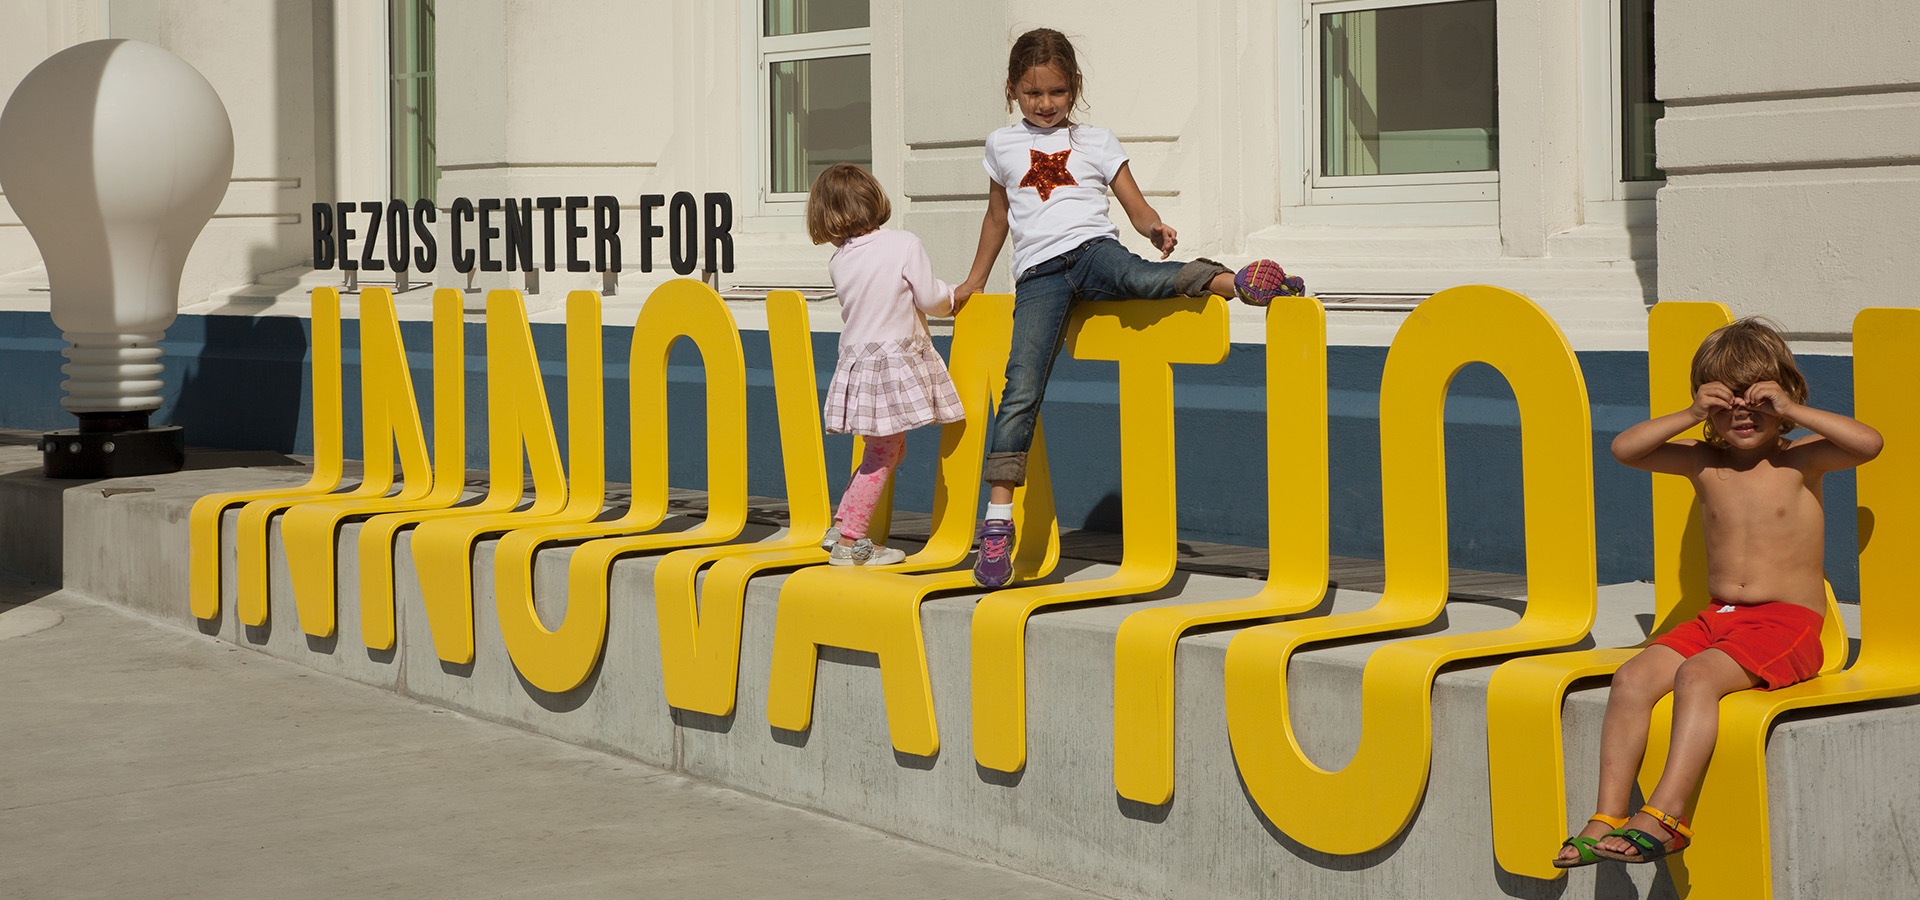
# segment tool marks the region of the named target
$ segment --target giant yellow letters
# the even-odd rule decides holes
[[[319,496],[330,493],[339,485],[344,469],[344,431],[341,368],[340,300],[336,288],[318,288],[311,294],[311,385],[315,455],[314,471],[308,481],[299,487],[278,490],[216,493],[197,499],[189,514],[189,593],[192,615],[208,620],[220,614],[220,521],[227,508],[244,503]],[[259,557],[235,562],[239,571],[258,574],[257,608],[242,609],[239,617],[248,625],[265,623],[266,524],[263,516],[258,525],[260,532],[257,542],[236,534],[239,555],[257,553]]]
[[[1330,853],[1355,854],[1385,845],[1407,825],[1420,804],[1431,762],[1431,681],[1446,662],[1564,645],[1584,637],[1595,616],[1596,575],[1588,401],[1578,365],[1558,327],[1532,301],[1501,288],[1453,288],[1428,299],[1410,315],[1390,349],[1381,388],[1380,426],[1386,587],[1378,604],[1361,612],[1260,626],[1243,631],[1230,645],[1226,661],[1226,705],[1231,742],[1249,793],[1276,826],[1305,845]],[[1303,644],[1418,627],[1436,619],[1448,596],[1443,414],[1447,386],[1458,369],[1473,361],[1489,362],[1503,373],[1514,390],[1521,417],[1529,598],[1520,622],[1498,631],[1401,641],[1375,650],[1362,676],[1361,744],[1347,768],[1331,773],[1309,761],[1295,738],[1288,705],[1287,661]]]
[[[936,572],[963,563],[968,555],[979,494],[982,461],[992,420],[991,409],[1004,385],[1004,370],[1011,339],[1011,298],[1004,295],[976,295],[961,312],[956,323],[950,371],[967,413],[964,421],[943,426],[933,532],[924,548],[899,564],[881,569],[813,567],[796,573],[781,587],[767,709],[771,725],[799,731],[810,725],[818,646],[834,646],[873,652],[879,659],[890,737],[896,750],[926,757],[938,752],[939,740],[920,618],[920,604],[934,592],[973,587],[970,570]],[[1054,519],[1043,435],[1037,424],[1027,484],[1016,490],[1015,507],[1021,530],[1016,532],[1015,569],[1024,577],[1036,577],[1051,569],[1058,556],[1058,534]]]
[[[1117,571],[1106,577],[1077,582],[1009,587],[986,596],[977,606],[972,620],[973,728],[975,759],[983,767],[1014,773],[1025,766],[1025,633],[1027,621],[1040,607],[1142,594],[1164,588],[1174,572],[1177,536],[1171,363],[1214,364],[1224,359],[1229,346],[1227,311],[1223,299],[1213,297],[1138,303],[1083,302],[1074,309],[1064,344],[1077,358],[1115,360],[1119,365],[1122,508],[1125,554]]]
[[[1150,804],[1167,803],[1174,791],[1174,742],[1175,653],[1180,635],[1197,626],[1301,613],[1316,607],[1326,594],[1330,564],[1328,507],[1327,386],[1325,313],[1316,299],[1278,298],[1267,312],[1267,447],[1269,571],[1266,583],[1254,596],[1238,600],[1145,609],[1122,621],[1115,642],[1114,739],[1116,789],[1123,797]]]
[[[502,538],[495,553],[497,612],[508,651],[522,674],[537,687],[555,692],[573,689],[585,680],[602,653],[607,627],[609,567],[620,554],[729,541],[745,526],[747,481],[745,364],[738,331],[726,306],[709,286],[688,280],[674,280],[660,286],[649,297],[634,326],[629,368],[631,496],[627,513],[611,522],[574,521],[515,530]],[[610,537],[655,529],[666,516],[668,496],[668,450],[667,369],[671,347],[684,336],[699,348],[704,367],[707,419],[708,516],[701,525],[684,532]],[[534,612],[533,559],[543,542],[601,536],[579,547],[570,561],[567,617],[559,629],[547,629]]]
[[[787,532],[770,540],[744,545],[676,550],[660,559],[655,568],[654,595],[659,624],[664,693],[671,707],[719,716],[732,713],[736,698],[743,610],[748,579],[766,569],[825,562],[818,540],[832,522],[825,472],[819,406],[806,301],[795,291],[773,291],[767,297],[769,337],[778,420],[789,515]],[[703,583],[698,576],[704,567],[708,571]]]
[[[1694,818],[1697,840],[1684,854],[1669,859],[1677,890],[1696,900],[1771,897],[1773,855],[1770,848],[1766,737],[1775,718],[1792,710],[1903,696],[1920,692],[1920,606],[1912,602],[1912,549],[1920,543],[1920,483],[1913,474],[1920,465],[1920,432],[1912,413],[1920,372],[1913,363],[1913,349],[1920,340],[1920,309],[1875,308],[1861,311],[1854,324],[1855,413],[1881,431],[1886,443],[1880,457],[1858,468],[1860,612],[1860,654],[1852,666],[1835,673],[1847,654],[1844,640],[1835,648],[1831,602],[1826,645],[1827,657],[1822,676],[1773,692],[1741,691],[1722,699],[1719,737],[1700,790]],[[1658,779],[1665,750],[1651,740],[1641,782],[1648,789]],[[1666,709],[1655,709],[1655,722],[1671,718]]]
[[[351,491],[326,497],[331,504],[352,508],[388,496],[399,476],[402,486],[397,496],[416,501],[430,489],[430,466],[390,290],[371,286],[362,292],[359,324],[362,413],[362,482]],[[308,602],[299,605],[301,626],[306,633],[324,638],[334,632],[333,577],[333,543],[302,531],[296,538],[286,538],[287,523],[294,512],[316,505],[310,500],[291,504],[281,520],[288,569],[298,603],[304,593]],[[321,604],[311,590],[301,591],[302,582],[323,581],[328,598]],[[396,448],[400,459],[400,472],[393,467]]]
[[[563,520],[579,521],[597,514],[604,491],[601,319],[599,296],[591,291],[573,291],[567,303],[567,384],[570,457],[574,482],[571,502],[521,295],[517,291],[495,290],[488,296],[487,331],[490,491],[480,504],[417,514],[412,550],[428,622],[437,654],[443,661],[459,664],[472,662],[474,652],[471,553],[473,543],[482,533]],[[522,445],[534,484],[532,501],[519,509],[523,491]]]
[[[390,299],[383,305],[369,305],[369,298],[391,297],[385,288],[370,288],[363,292],[361,324],[363,453],[367,467],[384,466],[390,473],[393,451],[399,450],[403,478],[401,490],[387,497],[382,492],[356,491],[353,498],[311,498],[289,509],[280,517],[286,560],[302,628],[308,634],[324,637],[334,633],[336,616],[336,532],[341,522],[350,517],[449,507],[461,497],[465,484],[465,424],[462,296],[457,289],[439,289],[433,294],[433,462],[427,463],[417,400]],[[391,592],[360,594],[363,639],[369,647],[391,647],[394,627]],[[361,564],[391,571],[391,555],[385,552],[360,558]],[[370,329],[368,313],[376,315]]]
[[[436,292],[434,334],[435,453],[430,467],[390,294],[372,287],[362,299],[364,480],[338,494],[343,466],[339,298],[330,288],[314,292],[313,369],[315,476],[297,489],[206,496],[191,511],[191,604],[196,617],[218,616],[220,515],[239,503],[238,620],[266,622],[267,524],[280,511],[302,626],[313,636],[334,632],[335,531],[346,517],[372,514],[360,537],[363,637],[371,649],[394,645],[391,560],[395,533],[418,524],[413,548],[433,639],[442,660],[472,661],[471,548],[481,534],[505,532],[496,552],[498,612],[509,655],[534,687],[559,692],[579,686],[603,652],[610,566],[623,553],[685,547],[660,559],[654,581],[666,694],[673,707],[724,716],[734,708],[745,584],[756,572],[795,566],[778,604],[767,714],[775,728],[808,728],[819,646],[851,647],[878,654],[893,746],[924,757],[940,749],[918,609],[931,593],[966,589],[980,462],[1010,338],[1010,296],[976,296],[957,321],[951,368],[969,418],[943,429],[932,535],[925,549],[889,570],[827,569],[816,539],[830,521],[805,301],[788,291],[768,296],[768,317],[791,528],[771,541],[715,547],[740,535],[746,512],[745,373],[738,332],[726,308],[706,286],[678,280],[656,290],[636,323],[631,361],[633,500],[623,517],[602,523],[603,463],[599,297],[576,291],[567,303],[570,470],[563,475],[520,295],[493,291],[487,319],[491,486],[476,504],[448,509],[464,492],[464,376],[458,291]],[[1585,636],[1594,616],[1594,536],[1588,403],[1578,367],[1560,331],[1530,300],[1494,287],[1464,287],[1436,294],[1411,315],[1390,350],[1381,390],[1382,489],[1388,589],[1370,611],[1249,627],[1229,644],[1225,678],[1228,733],[1251,799],[1289,837],[1327,853],[1360,853],[1392,841],[1418,809],[1431,759],[1431,680],[1446,662],[1562,646]],[[1920,538],[1919,431],[1903,412],[1920,384],[1907,349],[1920,340],[1920,310],[1866,310],[1855,333],[1857,414],[1887,435],[1887,451],[1860,471],[1862,651],[1854,667],[1775,693],[1742,692],[1723,701],[1721,743],[1701,789],[1695,846],[1670,862],[1676,885],[1698,897],[1766,896],[1770,892],[1764,747],[1769,723],[1790,709],[1920,693],[1920,611],[1900,601],[1907,551]],[[1227,351],[1225,306],[1211,300],[1082,304],[1068,340],[1076,356],[1119,360],[1126,558],[1111,578],[1001,590],[982,599],[972,619],[975,759],[984,767],[1015,772],[1025,764],[1024,635],[1027,618],[1049,604],[1137,595],[1165,586],[1174,568],[1171,362],[1217,362]],[[1127,799],[1163,804],[1173,795],[1173,657],[1180,633],[1195,625],[1294,614],[1318,605],[1326,587],[1328,554],[1325,314],[1305,298],[1281,301],[1268,313],[1268,392],[1288,401],[1267,416],[1271,573],[1263,590],[1242,600],[1141,610],[1122,623],[1115,650],[1115,785]],[[1529,598],[1519,623],[1494,632],[1397,641],[1376,649],[1362,676],[1361,747],[1345,770],[1329,773],[1305,758],[1288,717],[1287,662],[1303,645],[1422,626],[1436,619],[1448,596],[1442,411],[1450,378],[1473,360],[1505,373],[1521,408]],[[1524,656],[1500,666],[1488,689],[1493,837],[1500,865],[1520,875],[1557,877],[1547,862],[1567,829],[1559,707],[1573,679],[1613,671],[1631,648]],[[706,371],[710,518],[687,533],[652,534],[667,513],[665,361],[681,336],[698,344]],[[1692,614],[1706,598],[1693,492],[1677,478],[1654,478],[1658,631]],[[1687,403],[1685,365],[1700,337],[1729,318],[1719,305],[1661,303],[1650,318],[1650,396],[1655,414]],[[1058,557],[1043,439],[1037,431],[1015,560],[1023,579],[1045,575]],[[532,561],[543,543],[596,536],[573,554],[565,624],[548,630],[533,610]],[[1658,709],[1642,784],[1657,779],[1667,733]],[[1827,673],[1844,661],[1846,639],[1829,607]],[[522,507],[522,446],[533,471],[534,497]]]
[[[1524,657],[1500,665],[1490,680],[1488,691],[1488,741],[1491,827],[1496,858],[1507,871],[1543,879],[1562,878],[1567,872],[1550,865],[1561,840],[1585,824],[1568,824],[1561,709],[1567,691],[1577,679],[1610,675],[1646,644],[1633,647],[1584,650]],[[1683,476],[1652,475],[1655,560],[1655,636],[1695,615],[1708,603],[1704,541],[1695,491]],[[1695,349],[1708,334],[1733,320],[1723,304],[1663,302],[1652,308],[1649,320],[1649,412],[1654,417],[1691,404],[1690,368]],[[1660,768],[1671,707],[1669,698],[1654,710],[1645,781],[1649,792]],[[1825,671],[1837,670],[1845,657],[1846,640],[1830,588],[1827,620],[1823,635],[1827,656]],[[1680,436],[1700,437],[1698,427]]]

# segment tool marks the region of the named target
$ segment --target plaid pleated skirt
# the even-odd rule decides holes
[[[903,339],[865,344],[843,350],[833,375],[823,413],[825,431],[829,433],[850,433],[868,436],[893,435],[930,424],[955,422],[964,419],[964,409],[943,361],[926,336],[918,335]]]

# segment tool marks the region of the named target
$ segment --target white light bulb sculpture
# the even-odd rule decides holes
[[[0,188],[37,243],[50,280],[53,318],[67,341],[63,407],[80,419],[78,430],[50,432],[42,442],[46,474],[57,477],[103,477],[176,471],[184,462],[184,436],[179,427],[148,428],[148,416],[162,404],[158,342],[177,315],[180,280],[188,252],[224,196],[234,164],[231,121],[215,90],[194,67],[162,48],[126,40],[100,40],[69,47],[43,61],[18,85],[0,115]]]

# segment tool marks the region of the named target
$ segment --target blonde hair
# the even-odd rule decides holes
[[[1067,81],[1069,94],[1069,111],[1081,108],[1083,81],[1072,44],[1062,32],[1048,28],[1035,28],[1021,35],[1015,40],[1010,53],[1005,91],[1007,110],[1011,113],[1015,104],[1015,88],[1021,78],[1032,68],[1051,65],[1056,67]]]
[[[838,163],[827,168],[816,177],[809,192],[806,208],[806,221],[809,236],[815,244],[826,243],[840,244],[849,239],[875,231],[891,217],[891,206],[883,188],[872,174],[860,166],[850,163]]]
[[[1693,358],[1690,373],[1691,387],[1696,393],[1701,385],[1719,381],[1738,395],[1754,384],[1769,381],[1777,383],[1796,404],[1804,403],[1808,395],[1807,384],[1790,350],[1772,322],[1762,317],[1746,317],[1714,331],[1701,344]],[[1725,443],[1708,421],[1704,426],[1707,441],[1717,446]],[[1779,426],[1781,435],[1794,430],[1796,425],[1782,416]]]

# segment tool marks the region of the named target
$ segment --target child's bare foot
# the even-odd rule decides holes
[[[1622,834],[1607,836],[1595,844],[1595,852],[1604,857],[1631,863],[1653,862],[1670,854],[1685,849],[1691,842],[1692,833],[1682,818],[1662,813],[1651,806],[1645,806],[1634,814],[1622,828]]]
[[[1594,850],[1596,843],[1626,820],[1612,817],[1602,818],[1596,814],[1579,833],[1563,842],[1560,852],[1553,864],[1558,868],[1573,868],[1596,863],[1599,859]]]

